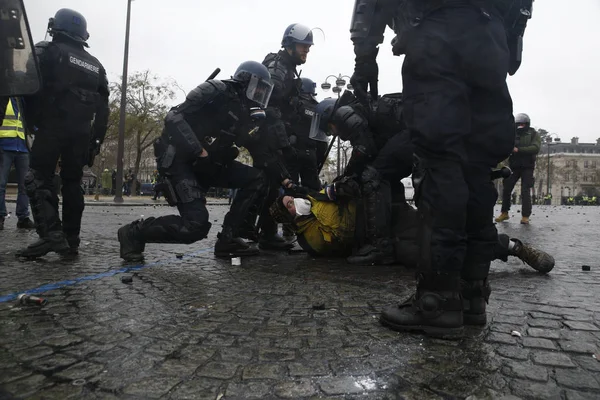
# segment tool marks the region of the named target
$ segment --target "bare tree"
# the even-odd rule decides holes
[[[126,113],[126,141],[129,145],[130,158],[129,165],[133,165],[133,173],[136,178],[139,173],[142,156],[162,132],[164,118],[169,109],[167,102],[174,99],[175,93],[171,88],[174,82],[165,82],[147,70],[142,72],[136,72],[128,78]],[[111,90],[114,108],[117,112],[120,106],[121,84],[117,82],[111,84]],[[136,192],[136,180],[134,178],[131,189],[132,194]]]

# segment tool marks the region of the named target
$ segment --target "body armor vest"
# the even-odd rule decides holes
[[[44,104],[42,112],[43,116],[53,119],[57,119],[67,122],[91,122],[94,117],[100,97],[98,91],[101,81],[101,64],[97,59],[81,49],[66,43],[56,42],[50,42],[47,51],[54,56],[51,62],[51,72],[42,71],[47,78],[43,88]]]

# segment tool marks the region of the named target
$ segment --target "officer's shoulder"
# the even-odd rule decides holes
[[[48,48],[50,46],[51,42],[47,41],[41,41],[35,44],[36,49],[37,48]]]
[[[262,63],[264,65],[268,67],[271,65],[272,65],[281,58],[279,54],[277,53],[268,53],[265,57]]]
[[[192,101],[196,103],[207,103],[213,100],[218,96],[226,93],[228,87],[226,83],[219,80],[214,79],[203,82],[199,85],[188,94],[187,99],[188,101]]]

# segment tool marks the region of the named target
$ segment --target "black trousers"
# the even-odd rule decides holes
[[[510,210],[511,202],[511,194],[518,180],[521,179],[522,212],[522,217],[529,217],[532,211],[531,190],[533,185],[534,169],[532,168],[526,168],[524,169],[518,168],[513,170],[513,172],[511,176],[503,180],[502,212],[507,212]]]
[[[509,55],[503,23],[496,17],[486,17],[481,10],[471,6],[442,8],[430,14],[408,33],[406,55],[402,69],[404,105],[403,114],[411,135],[418,161],[413,176],[416,192],[416,202],[421,218],[419,241],[422,250],[420,264],[422,269],[462,275],[464,279],[474,280],[483,279],[488,275],[489,262],[493,259],[498,238],[493,221],[493,208],[497,198],[497,193],[490,177],[490,170],[509,155],[514,145],[514,124],[512,102],[506,83]]]
[[[225,216],[222,226],[231,228],[233,236],[237,236],[240,225],[248,211],[252,206],[263,199],[266,186],[264,174],[256,168],[250,167],[235,161],[226,166],[217,166],[208,160],[205,166],[199,171],[193,168],[191,163],[176,159],[166,173],[174,188],[177,199],[177,207],[180,215],[169,215],[156,218],[148,218],[141,223],[140,231],[144,242],[157,243],[179,243],[188,244],[193,243],[206,237],[212,225],[209,221],[209,214],[206,208],[205,192],[211,187],[234,188],[239,188],[237,194],[233,200],[230,210]]]
[[[44,236],[42,230],[48,232],[62,230],[72,244],[78,244],[82,216],[84,208],[84,199],[81,184],[83,173],[83,168],[87,161],[90,138],[89,128],[80,130],[48,129],[41,129],[36,133],[30,156],[30,171],[35,181],[35,194],[30,199],[32,211],[40,236]],[[55,173],[59,159],[61,163],[60,172],[61,188],[55,187]],[[58,192],[60,188],[63,202],[62,213],[63,219],[61,224],[58,208]]]
[[[290,159],[286,159],[286,166],[288,167],[288,171],[293,181],[313,190],[317,191],[321,190],[321,185],[318,174],[317,165],[317,151],[313,148],[308,149],[298,148],[294,157]]]

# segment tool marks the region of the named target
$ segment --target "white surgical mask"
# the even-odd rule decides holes
[[[311,209],[311,203],[309,200],[302,198],[294,198],[294,203],[296,211],[296,215],[299,216],[305,216],[310,215]]]

